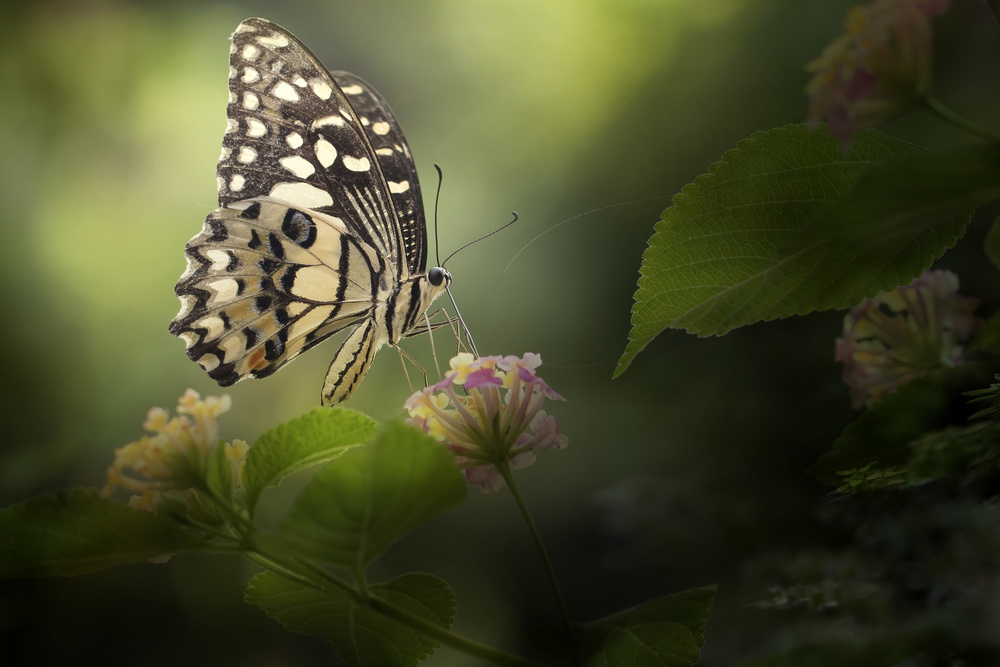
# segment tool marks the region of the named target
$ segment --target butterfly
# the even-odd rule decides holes
[[[219,207],[207,216],[202,231],[184,247],[189,266],[174,287],[182,306],[168,330],[185,341],[187,355],[223,387],[249,377],[263,378],[336,332],[355,326],[332,360],[322,388],[321,403],[330,407],[348,398],[364,378],[379,348],[429,328],[419,324],[431,303],[448,289],[453,277],[442,267],[427,269],[427,239],[425,215],[414,160],[399,125],[383,98],[367,83],[348,72],[330,71],[292,34],[266,19],[247,18],[234,30],[230,52],[228,121],[217,169]]]

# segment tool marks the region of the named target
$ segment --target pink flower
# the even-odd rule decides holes
[[[961,342],[970,338],[982,321],[972,315],[980,303],[980,299],[958,295],[959,280],[957,276],[948,271],[937,270],[926,272],[910,284],[861,302],[845,316],[843,337],[836,340],[835,360],[844,363],[843,379],[850,388],[853,408],[868,405],[910,380],[936,369],[963,363]]]
[[[819,57],[806,65],[806,70],[815,73],[805,89],[810,103],[808,122],[813,125],[824,119],[829,123],[831,132],[847,148],[854,131],[875,125],[899,113],[930,92],[933,41],[931,19],[949,10],[950,0],[875,0],[869,5],[851,7],[844,24],[847,31],[825,47]]]
[[[479,485],[484,493],[494,492],[503,487],[504,481],[496,465],[501,462],[513,469],[526,467],[535,461],[533,449],[566,448],[569,439],[559,433],[557,420],[540,409],[545,399],[565,401],[533,372],[542,363],[539,355],[527,352],[522,358],[493,356],[476,358],[464,352],[450,361],[452,371],[440,382],[413,394],[404,405],[410,415],[409,423],[419,426],[446,445],[455,455],[470,482]]]

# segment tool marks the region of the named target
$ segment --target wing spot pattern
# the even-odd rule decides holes
[[[334,162],[337,156],[337,150],[331,143],[321,137],[314,145],[314,149],[318,160],[324,168],[329,168]]]
[[[365,157],[357,158],[346,154],[342,159],[344,166],[351,171],[360,172],[367,172],[371,167],[370,161]]]
[[[315,172],[315,167],[306,159],[298,155],[292,155],[280,159],[279,162],[284,168],[300,179],[306,179]]]

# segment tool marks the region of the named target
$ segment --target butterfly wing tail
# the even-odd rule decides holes
[[[377,328],[373,319],[369,319],[356,328],[342,344],[330,365],[326,376],[321,396],[321,404],[328,407],[336,405],[347,399],[361,382],[367,373],[378,349],[384,344],[385,340],[380,340],[376,335]]]

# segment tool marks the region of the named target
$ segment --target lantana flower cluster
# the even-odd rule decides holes
[[[843,378],[850,390],[853,408],[869,405],[908,381],[939,368],[954,366],[964,362],[962,343],[970,338],[983,321],[972,315],[980,303],[980,299],[958,295],[959,281],[957,275],[945,270],[934,270],[926,272],[910,284],[865,300],[856,306],[845,316],[843,336],[835,343],[835,360],[844,363]]]
[[[497,465],[513,469],[526,467],[535,461],[534,449],[566,448],[569,438],[559,433],[557,420],[541,409],[545,399],[566,400],[534,373],[542,358],[533,352],[522,356],[489,356],[477,358],[463,352],[450,361],[451,371],[439,382],[413,394],[404,404],[411,417],[407,422],[422,428],[435,438],[443,442],[455,455],[470,482],[479,485],[484,493],[496,492],[506,483]]]
[[[196,391],[189,389],[178,401],[177,416],[171,418],[167,410],[157,407],[150,409],[142,427],[151,433],[116,450],[114,461],[107,471],[107,481],[101,492],[107,498],[119,487],[138,493],[130,498],[130,505],[155,512],[163,491],[182,491],[203,485],[209,464],[220,441],[217,417],[230,409],[232,400],[227,396],[202,398]],[[231,443],[222,443],[226,459],[231,468],[231,481],[233,488],[240,487],[245,459],[249,446],[245,441],[235,440]]]
[[[806,69],[815,74],[805,88],[810,104],[808,119],[813,124],[825,119],[830,125],[831,133],[840,140],[845,150],[854,131],[875,125],[897,114],[930,92],[933,42],[932,18],[949,10],[950,0],[876,0],[869,5],[852,7],[844,22],[846,31],[826,47],[818,57],[806,65]]]

